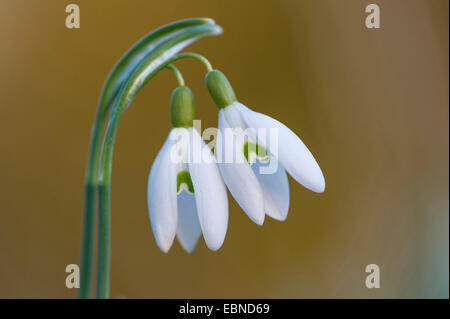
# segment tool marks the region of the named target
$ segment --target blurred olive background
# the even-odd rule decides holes
[[[73,298],[77,290],[65,288],[66,264],[79,263],[84,177],[90,132],[102,84],[113,65],[134,42],[158,26],[183,18],[203,16],[215,19],[225,30],[221,36],[202,39],[186,49],[206,55],[216,67],[226,73],[242,103],[278,119],[297,132],[316,157],[325,175],[327,188],[324,194],[312,193],[290,179],[291,203],[288,218],[283,223],[267,218],[263,228],[251,222],[230,196],[229,230],[223,247],[217,252],[208,251],[202,238],[193,254],[186,254],[176,242],[168,254],[162,253],[155,244],[147,213],[146,188],[149,169],[170,128],[169,101],[177,82],[169,71],[160,72],[138,95],[121,122],[114,157],[112,191],[112,246],[111,297],[122,298],[386,298],[448,297],[449,273],[449,145],[448,0],[375,1],[381,7],[381,29],[365,28],[365,7],[372,1],[295,1],[291,0],[239,1],[115,1],[0,0],[0,122],[0,298]],[[194,92],[203,128],[217,126],[217,111],[204,86],[205,68],[195,60],[176,62]],[[375,263],[381,267],[381,289],[365,288],[365,265]],[[80,5],[81,29],[65,28],[65,6],[72,2]]]

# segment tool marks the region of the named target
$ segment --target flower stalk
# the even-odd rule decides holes
[[[185,86],[185,82],[181,72],[180,72],[178,68],[171,64],[169,64],[165,67],[168,69],[172,71],[176,77],[179,85],[181,87]]]

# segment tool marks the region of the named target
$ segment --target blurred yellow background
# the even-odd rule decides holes
[[[186,49],[206,55],[229,78],[239,99],[248,106],[279,119],[300,136],[315,156],[324,173],[328,187],[323,195],[314,194],[290,179],[291,204],[287,220],[282,223],[267,218],[263,228],[253,224],[230,196],[229,230],[223,247],[217,252],[208,251],[202,238],[193,254],[186,254],[176,242],[167,255],[157,249],[150,226],[146,200],[147,177],[152,163],[170,129],[169,100],[177,81],[167,70],[160,73],[138,95],[121,122],[114,157],[112,187],[112,245],[111,298],[385,298],[448,297],[449,273],[449,145],[448,0],[376,0],[381,9],[381,29],[365,28],[365,8],[371,1],[348,0],[182,1],[115,1],[0,0],[0,298],[73,298],[78,292],[65,288],[65,265],[79,262],[85,169],[90,132],[102,84],[113,65],[132,44],[150,31],[169,22],[188,17],[211,17],[225,29],[222,36],[202,39]],[[203,128],[217,125],[217,110],[204,85],[204,67],[194,60],[177,62],[194,94]],[[381,289],[365,288],[365,265],[375,263],[381,267]],[[81,29],[65,28],[65,6],[72,2],[80,5]]]

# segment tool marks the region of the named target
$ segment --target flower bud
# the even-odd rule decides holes
[[[173,127],[192,127],[195,116],[195,109],[196,109],[194,97],[192,91],[188,87],[184,86],[180,86],[175,89],[172,95],[171,100],[171,121]]]
[[[211,70],[213,71],[208,72],[206,76],[206,83],[208,90],[216,105],[220,108],[224,108],[236,101],[236,97],[234,91],[225,75],[221,71],[215,70]]]

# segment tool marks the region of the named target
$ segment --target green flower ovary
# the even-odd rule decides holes
[[[182,184],[185,184],[186,186],[186,190],[191,193],[194,193],[194,189],[190,174],[187,170],[181,170],[177,175],[177,191],[178,195],[181,191],[182,189]]]
[[[248,142],[248,141],[244,143],[243,148],[243,152],[246,159],[249,164],[251,164],[249,155],[252,153],[255,153],[257,157],[261,160],[265,161],[269,160],[269,155],[268,157],[267,149],[263,146],[256,143],[250,142]]]

